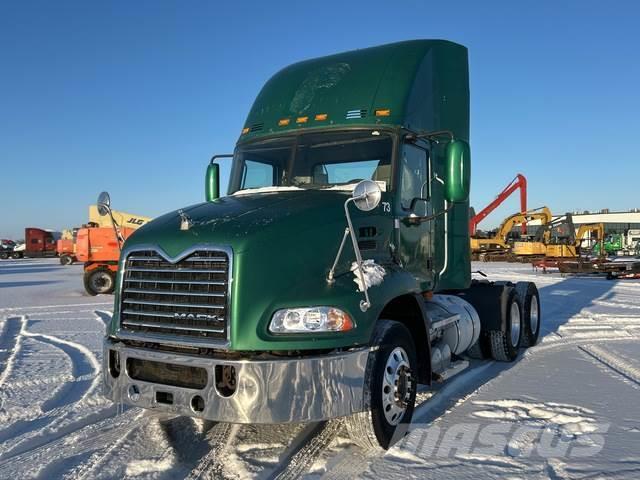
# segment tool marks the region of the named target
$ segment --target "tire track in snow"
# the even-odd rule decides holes
[[[16,421],[0,432],[0,458],[11,456],[21,453],[27,449],[33,448],[47,441],[47,437],[42,435],[42,429],[46,428],[51,431],[62,426],[63,431],[73,430],[73,425],[86,425],[86,419],[74,420],[76,414],[75,407],[89,396],[98,386],[100,379],[100,364],[93,353],[83,345],[50,335],[29,332],[26,328],[28,318],[24,315],[21,319],[21,337],[29,337],[41,342],[51,345],[59,349],[69,357],[72,365],[72,375],[77,381],[63,383],[51,398],[46,400],[40,407],[41,415],[33,419]],[[90,413],[89,417],[101,418],[105,413],[99,411]],[[64,425],[68,420],[72,423]]]
[[[342,427],[342,422],[339,420],[331,420],[329,421],[321,422],[310,424],[304,428],[292,442],[291,446],[284,453],[280,459],[278,467],[267,477],[270,480],[293,480],[299,478],[310,469],[323,452],[332,442]]]
[[[619,354],[615,355],[605,350],[597,345],[591,345],[589,346],[580,346],[579,349],[595,360],[612,370],[617,374],[632,382],[636,388],[640,387],[640,369],[631,363],[625,360],[623,356]]]
[[[21,349],[22,340],[26,322],[25,317],[10,317],[5,320],[4,324],[4,328],[0,337],[0,389],[8,377],[12,372],[16,357]],[[3,390],[0,390],[0,402],[2,402],[1,394]]]
[[[223,459],[231,444],[237,436],[240,425],[234,425],[227,423],[217,423],[211,429],[208,434],[209,451],[202,457],[196,466],[185,478],[185,480],[192,480],[213,478],[217,479],[226,478]]]
[[[32,477],[36,473],[27,469],[41,470],[50,468],[57,462],[64,462],[73,457],[96,450],[104,449],[116,442],[124,435],[142,424],[145,419],[153,415],[138,409],[129,409],[125,413],[113,416],[118,409],[114,405],[112,416],[95,421],[88,422],[75,430],[62,432],[54,438],[50,438],[36,447],[12,456],[4,460],[0,460],[0,478],[19,478]]]
[[[137,414],[133,415],[133,419],[128,424],[128,428],[123,428],[118,432],[118,436],[112,444],[104,444],[104,448],[99,449],[91,455],[88,461],[61,475],[63,479],[76,480],[92,479],[96,477],[94,473],[98,471],[103,464],[114,454],[129,437],[135,431],[143,426],[142,417],[145,416],[146,411],[137,411]],[[53,478],[62,472],[55,472],[58,466],[61,470],[65,470],[64,465],[67,458],[63,458],[59,461],[48,465],[46,470],[47,474],[43,478]]]

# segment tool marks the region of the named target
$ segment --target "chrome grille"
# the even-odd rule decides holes
[[[228,296],[230,260],[227,252],[205,250],[197,251],[175,263],[170,262],[153,250],[131,252],[126,258],[120,307],[120,325],[123,330],[131,333],[156,334],[169,337],[183,337],[187,340],[196,337],[203,340],[219,341],[227,339],[228,317]]]

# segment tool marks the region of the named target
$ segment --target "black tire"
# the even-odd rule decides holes
[[[9,254],[6,252],[0,252],[0,259],[7,259],[9,258]]]
[[[84,273],[84,287],[88,294],[94,296],[100,294],[112,294],[115,287],[115,273],[106,268],[98,268]]]
[[[74,260],[73,257],[67,254],[62,254],[64,255],[61,255],[59,260],[61,265],[69,265],[73,264]]]
[[[370,353],[365,374],[365,388],[364,397],[365,405],[368,409],[345,418],[345,425],[352,441],[367,451],[386,450],[406,434],[414,411],[417,386],[417,361],[416,348],[411,333],[404,325],[396,321],[380,320],[377,325],[372,344],[376,348]],[[385,377],[385,371],[391,363],[399,367],[386,379],[395,378],[396,391],[392,392]],[[387,415],[394,415],[396,408],[403,410],[396,419],[397,423],[388,420]],[[383,390],[386,386],[389,396],[385,398]]]
[[[511,292],[507,301],[505,311],[500,313],[506,318],[503,318],[501,330],[493,330],[488,332],[490,349],[492,358],[499,361],[510,362],[514,360],[517,356],[522,337],[523,327],[523,319],[518,294],[514,288]]]
[[[14,259],[19,259],[23,258],[23,254],[20,252],[15,252],[11,254],[11,258]]]
[[[542,316],[541,316],[539,292],[536,285],[531,282],[517,282],[516,289],[520,303],[520,307],[523,320],[523,326],[521,342],[521,347],[527,348],[536,345],[538,341],[540,332]]]

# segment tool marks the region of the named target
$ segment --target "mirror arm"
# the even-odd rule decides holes
[[[211,158],[210,163],[211,164],[215,163],[215,159],[216,160],[220,158],[233,158],[234,155],[232,154],[217,154],[219,155],[215,155]]]
[[[365,299],[366,300],[360,302],[360,308],[364,313],[369,309],[371,305],[368,293],[368,289],[364,273],[363,262],[361,254],[352,222],[348,207],[349,203],[361,198],[359,197],[353,197],[346,200],[344,204],[345,215],[346,215],[348,225],[348,229],[351,237],[354,250],[356,256],[356,260]]]
[[[356,258],[358,274],[362,283],[362,287],[365,299],[360,301],[360,308],[364,313],[369,309],[371,305],[364,273],[363,262],[350,214],[348,207],[349,203],[367,196],[362,194],[362,196],[354,197],[347,199],[344,204],[344,208],[348,226],[345,230],[343,237],[334,262],[327,277],[327,282],[330,284],[334,283],[334,273],[346,242],[347,236],[351,236],[352,243]]]
[[[121,252],[124,241],[124,238],[123,238],[118,225],[113,215],[112,210],[109,205],[108,207],[106,207],[111,220],[114,232],[115,235],[118,243],[118,248]]]
[[[350,231],[348,227],[344,230],[344,234],[337,253],[336,257],[327,277],[327,282],[332,285],[335,281],[334,277],[335,271],[343,250],[347,238],[350,233]]]

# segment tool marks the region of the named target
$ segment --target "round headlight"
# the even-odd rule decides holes
[[[285,330],[295,330],[301,328],[301,316],[299,312],[295,310],[290,310],[285,313],[282,325]]]

